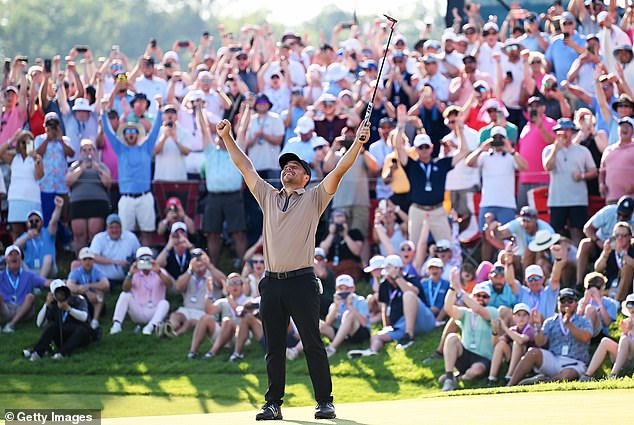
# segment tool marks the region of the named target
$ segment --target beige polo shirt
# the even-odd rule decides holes
[[[264,180],[258,179],[253,191],[254,196],[263,211],[263,248],[266,270],[274,272],[285,272],[313,266],[314,260],[315,236],[320,216],[326,208],[332,197],[325,190],[321,183],[310,189],[298,189],[292,192],[288,200],[285,191],[276,189]]]

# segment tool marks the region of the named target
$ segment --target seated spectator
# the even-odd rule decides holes
[[[91,317],[87,300],[81,295],[73,295],[67,285],[61,279],[56,279],[50,284],[51,293],[47,295],[47,300],[38,314],[36,322],[38,327],[46,325],[38,341],[33,348],[23,349],[23,355],[33,361],[39,361],[45,354],[50,352],[52,343],[55,347],[55,352],[51,353],[54,360],[60,360],[70,355],[77,349],[85,346],[98,339],[96,334],[89,325]]]
[[[609,295],[619,301],[623,301],[628,294],[632,292],[632,283],[634,276],[634,244],[632,244],[632,228],[627,222],[618,222],[614,227],[612,235],[608,240],[604,241],[603,249],[599,257],[595,263],[595,271],[606,274],[607,282],[607,287]]]
[[[112,181],[109,169],[99,160],[95,146],[90,139],[83,139],[80,143],[80,159],[71,164],[66,174],[66,183],[70,189],[70,204],[71,226],[73,234],[73,245],[76,252],[89,243],[97,233],[101,232],[105,226],[105,219],[110,209],[110,197],[108,192]]]
[[[618,343],[608,337],[603,337],[596,350],[585,373],[578,379],[583,382],[592,380],[595,373],[602,365],[608,353],[614,365],[606,379],[615,379],[624,368],[631,370],[634,366],[634,333],[632,323],[632,316],[634,313],[634,294],[629,294],[622,303],[622,313],[626,318],[621,321],[620,325],[621,335]]]
[[[336,291],[333,297],[333,302],[330,306],[328,314],[324,321],[320,321],[320,333],[325,336],[330,340],[330,344],[326,348],[326,352],[329,358],[336,353],[338,349],[344,341],[348,341],[352,343],[363,343],[369,340],[371,328],[370,319],[367,302],[364,297],[355,293],[355,283],[353,278],[349,275],[342,274],[337,277],[336,282]]]
[[[491,322],[499,317],[497,309],[488,305],[491,296],[490,286],[485,283],[476,284],[471,294],[464,293],[458,288],[460,284],[458,268],[452,270],[450,286],[446,296],[444,308],[448,315],[457,321],[462,330],[462,337],[455,333],[448,334],[443,349],[443,355],[445,362],[445,373],[439,380],[442,385],[442,391],[451,391],[457,388],[458,383],[454,375],[454,368],[458,369],[462,380],[470,380],[485,375],[490,367],[493,348],[491,337]],[[465,307],[459,307],[455,305],[456,297],[461,294]]]
[[[586,370],[586,366],[589,359],[589,346],[592,335],[592,323],[586,318],[577,314],[578,304],[578,296],[576,291],[566,287],[559,292],[558,309],[560,313],[547,318],[542,324],[541,317],[533,311],[531,315],[531,322],[535,330],[535,347],[530,348],[526,354],[520,361],[514,371],[508,386],[531,384],[549,381],[566,381],[578,379]],[[534,369],[538,374],[530,378],[522,379]],[[547,344],[549,349],[542,348]]]
[[[516,278],[514,265],[507,263],[506,268],[506,279],[518,283],[517,302],[528,305],[531,309],[532,314],[540,313],[542,321],[556,312],[557,300],[560,287],[559,279],[556,278],[554,269],[552,278],[547,282],[543,269],[539,265],[533,264],[528,266],[523,274],[524,276],[524,284],[520,285]]]
[[[364,272],[370,274],[370,280],[369,282],[373,292],[367,296],[366,299],[370,316],[370,323],[373,324],[381,322],[381,307],[378,299],[379,293],[379,286],[382,279],[382,272],[384,268],[385,260],[385,256],[377,255],[371,258],[368,265],[364,268]]]
[[[245,262],[242,273],[243,280],[247,283],[244,286],[244,294],[253,298],[260,297],[258,284],[264,276],[265,270],[264,256],[260,253],[254,253]],[[321,256],[322,260],[325,256]]]
[[[17,323],[34,316],[34,310],[35,296],[32,291],[36,288],[43,288],[45,285],[45,279],[36,274],[22,268],[22,254],[20,248],[15,245],[10,245],[4,252],[6,263],[5,273],[0,274],[0,324],[5,326],[1,329],[5,333],[11,333],[15,332]]]
[[[508,255],[504,255],[503,262],[498,261],[494,264],[489,273],[489,280],[484,282],[489,286],[490,292],[489,291],[490,299],[486,306],[498,308],[506,308],[504,319],[510,318],[510,312],[513,307],[518,301],[517,297],[520,285],[516,279],[507,280],[507,271],[511,266]]]
[[[0,157],[4,163],[11,165],[11,179],[7,196],[8,204],[8,221],[12,238],[16,240],[26,229],[25,218],[30,211],[42,209],[41,202],[40,189],[37,181],[43,177],[44,171],[41,157],[33,148],[34,138],[32,133],[24,131],[15,134],[15,152],[11,151],[11,142],[0,145]],[[4,184],[4,179],[0,176],[0,184]]]
[[[509,362],[508,370],[504,378],[505,384],[509,382],[517,364],[528,348],[534,345],[534,330],[529,321],[531,308],[523,303],[517,303],[513,309],[513,319],[515,324],[509,328],[504,320],[499,320],[497,325],[502,333],[501,335],[494,333],[494,337],[498,337],[494,348],[489,375],[487,382],[487,386],[496,386],[498,373],[503,361]]]
[[[147,247],[140,247],[136,252],[136,261],[131,265],[130,270],[123,281],[122,292],[118,298],[114,312],[112,326],[110,330],[110,335],[122,332],[122,323],[127,313],[131,320],[139,325],[144,324],[142,331],[143,335],[151,335],[154,331],[156,326],[163,321],[169,310],[169,303],[165,298],[166,290],[171,288],[173,283],[171,277],[161,268],[153,257],[151,249]]]
[[[104,273],[94,266],[94,259],[95,255],[87,246],[80,250],[78,257],[81,262],[81,267],[75,269],[70,272],[67,281],[67,286],[73,294],[82,295],[92,306],[92,311],[90,325],[92,329],[96,329],[100,326],[99,321],[102,311],[105,306],[104,299],[106,294],[110,289],[110,284]]]
[[[233,352],[229,358],[230,362],[240,361],[244,358],[243,349],[247,342],[252,336],[264,349],[265,345],[263,326],[259,314],[260,298],[253,298],[249,297],[249,300],[236,308],[236,313],[239,318],[235,338],[235,347]]]
[[[630,197],[622,196],[617,204],[611,204],[604,207],[588,220],[584,226],[584,233],[587,237],[581,240],[578,250],[577,257],[577,282],[580,287],[587,272],[588,264],[590,262],[594,263],[603,249],[604,241],[610,238],[616,223],[620,221],[627,222],[631,225],[634,225],[634,220],[632,214],[634,211],[634,200]]]
[[[154,148],[155,163],[153,181],[166,181],[181,182],[187,180],[187,176],[186,157],[191,153],[190,135],[177,120],[178,108],[174,105],[167,105],[163,107],[163,122],[159,133],[158,140]]]
[[[157,257],[157,261],[161,267],[165,269],[169,273],[172,278],[176,279],[186,272],[192,259],[190,250],[194,247],[187,237],[187,228],[184,222],[175,222],[171,227],[171,235],[166,245]]]
[[[159,221],[157,228],[157,234],[164,236],[166,240],[170,238],[174,223],[181,222],[186,226],[185,231],[187,236],[196,234],[196,228],[193,220],[186,213],[182,205],[181,200],[177,197],[174,196],[167,199],[165,207],[165,218]]]
[[[361,277],[361,261],[360,257],[364,240],[361,230],[354,228],[349,228],[348,219],[348,214],[343,210],[336,210],[332,213],[328,236],[321,242],[320,247],[327,253],[328,265],[337,275],[342,274],[349,274],[358,281]]]
[[[378,243],[381,255],[385,255],[396,254],[398,246],[407,239],[407,229],[408,217],[406,213],[401,210],[399,206],[394,204],[390,199],[382,199],[379,203],[379,207],[375,210],[373,236],[373,240]]]
[[[225,281],[225,275],[212,265],[207,255],[199,247],[192,251],[189,268],[176,279],[175,290],[183,294],[183,305],[171,314],[168,320],[162,328],[160,333],[172,337],[178,336],[193,329],[205,313],[205,307],[206,301],[209,297],[219,299],[222,295],[222,287],[214,283]]]
[[[588,274],[584,280],[585,293],[580,302],[578,314],[584,316],[590,320],[593,326],[592,336],[594,338],[600,335],[609,336],[611,323],[615,321],[618,311],[618,302],[613,299],[603,295],[604,290],[607,279],[600,273],[594,272]]]
[[[328,260],[326,256],[326,252],[320,247],[316,247],[314,254],[314,263],[313,267],[316,277],[319,278],[322,284],[323,291],[320,297],[320,317],[321,319],[325,318],[333,298],[333,295],[335,291],[335,273],[328,265]]]
[[[394,254],[385,258],[385,277],[379,288],[379,301],[382,307],[383,315],[383,329],[371,337],[369,349],[361,350],[352,350],[348,352],[348,357],[353,358],[361,356],[369,356],[376,355],[387,342],[398,341],[397,348],[404,349],[412,345],[414,336],[429,332],[434,328],[435,322],[434,316],[430,309],[426,307],[419,296],[422,289],[418,281],[411,282],[405,279],[402,259]]]
[[[227,278],[225,288],[227,294],[227,298],[221,298],[213,302],[206,310],[206,314],[201,317],[196,326],[193,333],[191,346],[187,358],[191,360],[198,358],[198,350],[203,341],[207,336],[212,340],[212,348],[202,357],[206,360],[216,356],[222,347],[235,340],[236,331],[240,322],[240,318],[237,313],[237,307],[246,305],[251,299],[243,294],[243,281],[239,274],[235,273],[231,273]]]
[[[132,232],[122,230],[121,221],[120,217],[116,214],[110,214],[106,219],[106,230],[97,234],[91,242],[90,249],[95,255],[95,262],[97,266],[106,276],[112,284],[122,282],[131,263],[134,259],[136,251],[140,246],[138,239]]]
[[[444,321],[446,314],[444,308],[444,299],[449,287],[449,281],[442,279],[442,274],[444,266],[440,258],[432,258],[427,262],[426,271],[428,278],[421,280],[420,285],[422,288],[422,298],[424,303],[431,311],[434,315],[437,324]]]
[[[56,259],[55,238],[57,231],[57,226],[61,213],[64,202],[63,197],[55,196],[55,209],[50,219],[48,227],[44,226],[43,214],[39,211],[32,211],[27,215],[28,224],[28,230],[15,241],[15,244],[23,250],[24,254],[24,265],[30,270],[37,273],[42,277],[46,278],[57,273]]]

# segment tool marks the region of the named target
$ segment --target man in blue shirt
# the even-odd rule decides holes
[[[150,245],[150,238],[156,227],[154,204],[154,198],[151,192],[151,164],[154,147],[158,139],[159,131],[162,124],[162,113],[159,112],[147,137],[145,137],[145,130],[139,123],[127,123],[120,125],[116,135],[105,113],[102,113],[102,125],[105,134],[117,156],[119,168],[119,187],[121,195],[118,206],[118,211],[120,216],[123,229],[133,231],[137,224],[141,233],[141,244]],[[161,110],[160,98],[156,109]]]
[[[22,260],[20,248],[15,245],[11,245],[5,249],[6,268],[4,272],[0,274],[0,324],[4,324],[3,332],[7,333],[11,333],[15,332],[15,327],[17,323],[23,319],[27,319],[33,315],[33,309],[35,298],[32,292],[34,288],[43,288],[46,282],[45,279],[29,271],[22,268]]]
[[[57,231],[57,227],[64,201],[62,197],[57,196],[54,199],[55,208],[47,227],[43,226],[43,216],[41,212],[36,210],[31,211],[27,216],[28,226],[28,230],[15,241],[15,244],[24,251],[24,262],[27,268],[45,278],[49,277],[57,273],[56,262],[55,237]]]
[[[578,302],[578,296],[576,291],[568,287],[559,292],[558,306],[560,313],[551,316],[542,324],[541,319],[538,314],[531,313],[531,321],[535,330],[535,347],[530,348],[527,353],[519,362],[508,385],[513,386],[519,384],[533,384],[539,382],[576,380],[585,372],[589,358],[589,346],[592,335],[592,323],[586,318],[577,314]],[[519,381],[532,370],[539,372],[536,376]],[[544,346],[548,343],[548,349],[540,348]]]
[[[109,290],[110,284],[105,274],[94,265],[95,253],[88,247],[83,247],[80,251],[78,257],[81,262],[81,266],[71,271],[68,277],[67,284],[73,294],[80,294],[87,298],[93,307],[92,319],[90,324],[93,329],[99,328],[99,318],[104,307],[104,296]]]
[[[408,211],[409,217],[408,233],[411,240],[417,241],[425,220],[429,223],[430,232],[436,241],[443,239],[451,240],[451,231],[446,213],[443,206],[446,178],[448,173],[457,163],[465,158],[468,153],[468,147],[463,138],[464,123],[457,120],[455,129],[459,144],[459,150],[456,155],[432,159],[433,142],[427,134],[420,134],[415,137],[413,144],[416,149],[417,159],[412,159],[408,153],[408,149],[401,143],[395,144],[399,160],[404,168],[410,183],[410,199],[412,203]]]
[[[444,264],[440,258],[431,258],[427,263],[427,273],[430,278],[424,279],[420,282],[422,289],[422,293],[418,295],[423,301],[427,307],[429,307],[434,315],[437,322],[445,319],[446,313],[444,309],[444,301],[446,293],[449,287],[449,282],[441,278],[442,276]]]
[[[315,181],[318,177],[316,171],[320,165],[315,162],[316,154],[314,148],[316,146],[323,146],[328,144],[322,137],[317,135],[314,130],[314,121],[309,117],[303,116],[298,119],[296,128],[294,130],[296,136],[290,138],[282,150],[281,154],[291,152],[296,154],[311,166],[311,181]]]
[[[585,53],[586,40],[575,29],[576,25],[576,21],[573,15],[569,12],[564,12],[561,16],[559,21],[562,29],[562,34],[555,36],[552,42],[546,51],[545,56],[548,62],[548,68],[554,71],[558,84],[567,79],[567,74],[571,67],[573,62],[580,55]]]

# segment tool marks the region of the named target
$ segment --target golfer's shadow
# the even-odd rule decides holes
[[[307,425],[321,424],[328,425],[334,424],[339,425],[366,425],[364,424],[350,419],[340,418],[336,418],[328,420],[321,419],[312,421],[290,420],[285,420],[282,422],[290,424]]]

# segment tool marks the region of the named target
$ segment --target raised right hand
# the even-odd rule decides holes
[[[216,126],[217,133],[220,137],[224,139],[230,136],[231,129],[231,125],[229,121],[225,119],[222,119]]]

